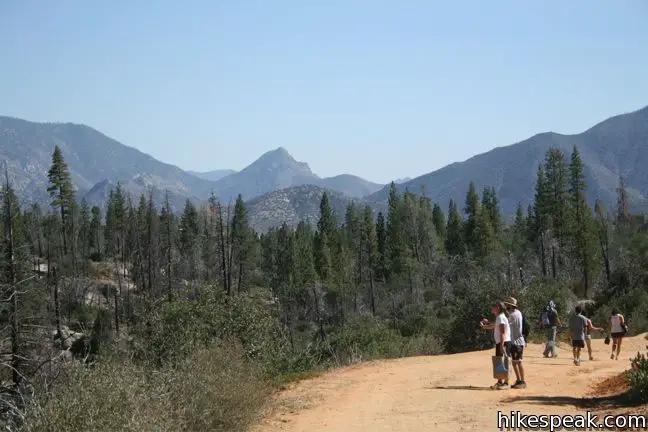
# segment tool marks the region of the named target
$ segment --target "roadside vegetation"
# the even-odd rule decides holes
[[[201,208],[188,201],[183,209],[173,209],[169,202],[153,203],[151,196],[130,197],[117,185],[102,209],[77,201],[63,154],[57,146],[49,173],[51,207],[20,206],[7,178],[2,191],[1,258],[2,309],[1,414],[7,430],[46,431],[165,431],[242,430],[257,419],[269,396],[282,383],[332,367],[380,358],[462,352],[492,346],[492,336],[477,327],[495,299],[514,295],[532,324],[537,322],[542,308],[550,299],[556,302],[565,319],[578,300],[592,299],[588,313],[598,327],[607,323],[611,307],[619,307],[629,321],[631,334],[648,331],[648,238],[643,217],[631,214],[625,189],[620,179],[617,207],[607,210],[599,200],[592,209],[588,203],[582,163],[576,147],[568,158],[558,149],[550,149],[538,171],[534,204],[525,209],[520,206],[510,224],[500,212],[496,190],[488,187],[480,191],[471,182],[464,203],[451,202],[445,210],[415,191],[398,192],[392,184],[387,213],[376,213],[369,207],[349,206],[343,216],[333,213],[326,194],[321,200],[319,221],[312,225],[304,221],[294,228],[284,225],[259,234],[250,229],[242,196],[231,206],[222,204],[215,195]],[[627,377],[638,397],[646,397],[648,359],[639,355]],[[543,340],[536,328],[531,340]]]

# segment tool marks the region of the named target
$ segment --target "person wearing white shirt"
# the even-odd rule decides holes
[[[510,353],[513,369],[516,375],[516,381],[510,388],[517,389],[526,388],[523,364],[523,353],[526,342],[523,332],[523,327],[524,317],[518,307],[517,299],[508,296],[503,302],[507,308],[509,326],[511,334]]]
[[[492,329],[493,331],[495,344],[495,356],[499,357],[510,356],[511,331],[506,313],[506,307],[503,302],[498,302],[493,305],[491,310],[495,318],[494,323],[491,323],[485,318],[480,321],[480,327],[486,329]],[[497,389],[501,389],[509,387],[508,379],[504,380],[500,379],[490,388]]]
[[[616,359],[617,361],[620,352],[622,340],[627,332],[627,328],[624,317],[620,312],[618,308],[612,308],[612,314],[610,320],[610,333],[613,341],[612,348],[611,359]]]

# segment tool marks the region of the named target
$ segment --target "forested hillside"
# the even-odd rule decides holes
[[[542,163],[546,150],[555,148],[568,154],[575,145],[579,148],[588,185],[587,201],[593,207],[597,199],[609,206],[614,205],[620,175],[625,179],[629,207],[639,211],[646,211],[648,192],[648,179],[644,167],[648,162],[648,105],[636,111],[611,117],[578,134],[568,135],[552,132],[540,133],[515,144],[498,147],[482,154],[476,155],[462,162],[457,162],[411,180],[398,186],[399,191],[407,189],[418,192],[424,187],[425,194],[445,207],[451,198],[456,201],[462,198],[470,181],[478,187],[495,187],[504,214],[511,215],[520,201],[525,207],[533,201],[534,177],[538,164]],[[386,199],[389,190],[385,188],[368,197],[372,200]]]
[[[577,299],[591,298],[597,305],[587,313],[600,321],[616,305],[625,313],[633,333],[648,331],[648,241],[642,217],[629,214],[626,191],[621,183],[616,208],[607,209],[599,202],[591,209],[585,197],[587,185],[577,147],[568,155],[553,147],[546,152],[544,163],[537,171],[535,201],[529,208],[519,207],[513,225],[504,224],[494,189],[477,190],[471,182],[463,202],[451,202],[447,209],[411,192],[399,193],[392,184],[387,210],[374,216],[372,208],[349,204],[343,215],[333,210],[328,194],[322,194],[316,228],[303,221],[294,228],[284,225],[260,235],[250,228],[245,204],[240,196],[230,218],[215,195],[201,208],[188,201],[180,215],[172,212],[167,202],[160,205],[144,194],[133,202],[118,185],[110,192],[105,212],[76,199],[64,155],[57,146],[48,175],[51,208],[32,207],[22,212],[8,177],[2,192],[2,272],[3,301],[2,413],[9,430],[48,431],[123,430],[242,430],[252,421],[272,388],[298,374],[373,358],[458,352],[492,346],[491,335],[479,329],[479,319],[489,315],[490,305],[501,296],[514,295],[532,323],[538,320],[540,308],[552,298],[564,316]]]

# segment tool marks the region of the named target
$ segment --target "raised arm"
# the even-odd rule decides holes
[[[603,331],[604,331],[604,328],[596,327],[593,324],[591,320],[588,320],[588,322],[590,330]]]
[[[489,330],[493,330],[495,325],[493,324],[495,323],[490,323],[488,319],[485,318],[480,321],[480,327],[483,329]]]

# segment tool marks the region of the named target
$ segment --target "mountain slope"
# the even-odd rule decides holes
[[[56,144],[60,147],[67,163],[75,186],[81,191],[100,188],[102,184],[121,182],[127,190],[152,187],[162,190],[168,189],[175,197],[206,197],[215,183],[190,175],[176,166],[163,163],[134,148],[126,146],[88,126],[69,123],[39,123],[8,117],[0,117],[0,157],[7,161],[8,169],[17,194],[22,202],[46,201],[47,172],[51,164],[51,155]]]
[[[247,200],[262,195],[268,192],[302,184],[314,184],[320,179],[313,174],[307,163],[296,161],[284,148],[280,147],[266,153],[244,169],[221,179],[215,182],[216,191],[220,199],[225,202],[234,201],[239,193]]]
[[[285,148],[280,147],[264,154],[255,161],[241,171],[229,175],[215,182],[215,189],[220,199],[226,202],[233,201],[240,192],[245,200],[252,199],[272,191],[303,185],[312,185],[330,189],[357,198],[368,195],[378,190],[383,186],[368,181],[356,176],[347,174],[326,178],[321,178],[312,172],[308,164],[294,159]]]
[[[354,175],[346,174],[320,179],[316,184],[322,187],[340,192],[354,198],[359,198],[367,196],[381,189],[384,185],[374,183]]]
[[[227,176],[236,172],[235,170],[227,169],[221,169],[205,172],[197,172],[189,170],[186,172],[196,177],[211,181],[216,181]]]
[[[473,181],[478,189],[494,187],[498,193],[503,211],[510,214],[514,212],[519,201],[525,207],[533,201],[537,167],[543,161],[546,150],[555,146],[565,153],[568,163],[574,144],[578,147],[585,166],[586,179],[589,187],[587,193],[591,206],[598,197],[610,207],[616,202],[616,189],[619,183],[619,175],[623,175],[633,198],[635,208],[648,196],[648,172],[645,168],[648,164],[648,106],[637,111],[612,117],[579,134],[565,135],[551,132],[538,134],[526,140],[509,146],[496,148],[462,162],[455,163],[397,186],[399,190],[409,189],[414,192],[419,192],[422,186],[427,196],[446,207],[451,198],[463,205],[469,182]],[[387,200],[388,186],[367,198],[382,201]]]
[[[299,185],[270,192],[247,202],[248,218],[250,224],[261,232],[265,232],[272,227],[279,227],[284,221],[289,226],[295,226],[302,220],[307,220],[312,223],[316,223],[319,217],[319,204],[325,191],[328,195],[329,201],[338,218],[338,222],[342,224],[348,203],[354,202],[359,206],[369,205],[375,213],[379,211],[385,211],[385,203],[376,203],[359,199],[354,199],[336,191],[329,190],[313,185]]]

